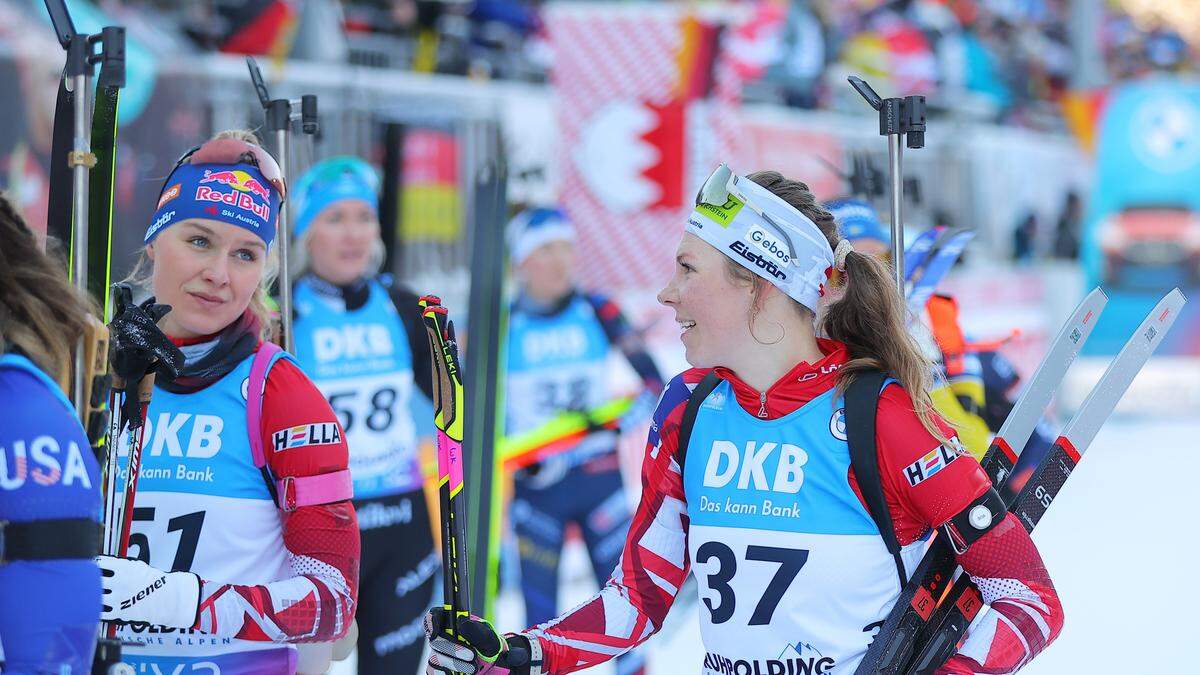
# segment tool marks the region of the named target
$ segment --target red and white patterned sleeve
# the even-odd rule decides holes
[[[1063,609],[1034,542],[1012,514],[970,546],[957,560],[978,587],[984,603],[990,606],[971,631],[955,656],[936,672],[942,675],[971,673],[1000,674],[1013,673],[1039,653],[1059,635],[1063,624]],[[954,443],[953,452],[937,453],[940,442],[925,430],[916,416],[907,393],[898,386],[889,386],[881,395],[877,421],[881,479],[900,543],[906,544],[955,516],[990,488],[990,483],[976,460]],[[944,434],[953,439],[953,429],[938,421]]]
[[[195,628],[209,634],[251,640],[279,642],[329,641],[343,636],[349,628],[356,606],[360,548],[360,540],[354,508],[348,500],[324,505],[300,507],[291,512],[281,512],[283,539],[293,576],[261,585],[225,584],[203,580],[199,618]],[[337,417],[314,384],[291,362],[283,359],[272,366],[264,393],[261,430],[268,463],[275,478],[317,475],[347,469],[348,453],[343,433],[336,442],[274,452],[270,437],[277,431],[301,425],[337,422]]]
[[[937,673],[942,674],[1006,674],[1016,672],[1049,645],[1060,634],[1064,620],[1062,607],[1054,587],[1033,542],[1016,517],[1010,512],[1002,522],[970,546],[959,558],[959,563],[976,584],[984,602],[989,608],[973,626],[959,650]]]
[[[523,632],[529,640],[539,640],[543,655],[543,673],[569,673],[596,665],[626,652],[643,642],[659,630],[689,570],[687,543],[688,519],[680,469],[675,457],[680,423],[689,393],[704,375],[704,371],[690,370],[672,380],[664,390],[654,414],[641,472],[642,492],[619,564],[603,588],[589,600],[562,616]]]

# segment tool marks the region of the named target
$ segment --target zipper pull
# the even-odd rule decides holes
[[[768,415],[766,404],[767,395],[765,391],[760,393],[760,408],[757,414],[757,417],[766,419]]]

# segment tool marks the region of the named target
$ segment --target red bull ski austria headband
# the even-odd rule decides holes
[[[223,139],[207,143],[184,156],[164,183],[152,222],[144,237],[144,243],[149,243],[168,226],[189,219],[208,219],[227,223],[250,231],[270,246],[275,236],[279,210],[285,192],[278,165],[263,149],[248,143],[231,139]]]
[[[825,236],[811,220],[775,194],[746,178],[733,173],[723,162],[705,182],[696,197],[694,210],[688,219],[686,231],[696,235],[754,274],[770,282],[790,297],[815,313],[826,282],[834,264],[834,254]]]

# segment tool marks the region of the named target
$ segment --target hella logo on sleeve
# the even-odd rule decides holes
[[[904,476],[910,485],[914,487],[935,475],[960,456],[956,449],[943,444],[930,451],[924,456],[903,469]]]

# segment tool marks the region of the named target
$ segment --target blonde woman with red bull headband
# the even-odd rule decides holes
[[[1059,634],[1062,608],[1037,551],[1024,529],[1008,514],[975,459],[958,451],[952,430],[933,413],[928,391],[931,367],[906,331],[904,305],[885,266],[840,238],[833,219],[803,184],[770,171],[738,176],[722,165],[703,186],[676,252],[674,273],[658,299],[675,312],[690,369],[673,378],[658,404],[643,460],[641,499],[619,564],[597,596],[560,617],[516,634],[501,635],[480,618],[453,618],[434,608],[427,623],[432,649],[427,673],[569,673],[609,660],[647,640],[661,625],[690,570],[697,578],[704,655],[697,658],[701,673],[853,673],[936,527],[970,542],[957,559],[991,606],[940,673],[1002,673],[1017,670]],[[881,370],[890,376],[879,391],[875,416],[875,472],[859,477],[851,466],[843,393],[856,380]],[[827,278],[835,268],[845,273],[845,290],[824,307]],[[866,503],[867,486],[892,521],[886,533]],[[992,517],[984,526],[963,519],[982,505]]]
[[[354,614],[358,579],[359,543],[343,432],[332,409],[291,357],[263,339],[269,333],[264,293],[274,273],[272,244],[285,189],[277,163],[246,133],[226,132],[184,156],[164,182],[135,280],[154,296],[139,308],[159,318],[156,326],[185,356],[178,377],[158,376],[146,419],[140,475],[133,511],[128,558],[101,556],[105,620],[123,622],[117,634],[127,645],[124,659],[141,672],[175,672],[206,668],[223,673],[295,673],[297,666],[296,642],[332,641],[346,632]],[[164,316],[154,303],[171,307]]]
[[[365,675],[419,672],[424,647],[420,623],[432,600],[433,580],[442,563],[435,549],[418,454],[416,426],[410,408],[415,390],[431,399],[432,379],[426,330],[420,320],[418,298],[377,273],[384,255],[377,206],[378,177],[372,167],[357,157],[335,157],[317,163],[295,183],[292,195],[295,219],[292,267],[298,276],[293,284],[294,329],[296,356],[337,413],[350,444],[350,468],[354,486],[362,549],[360,600],[357,610],[358,673]]]

